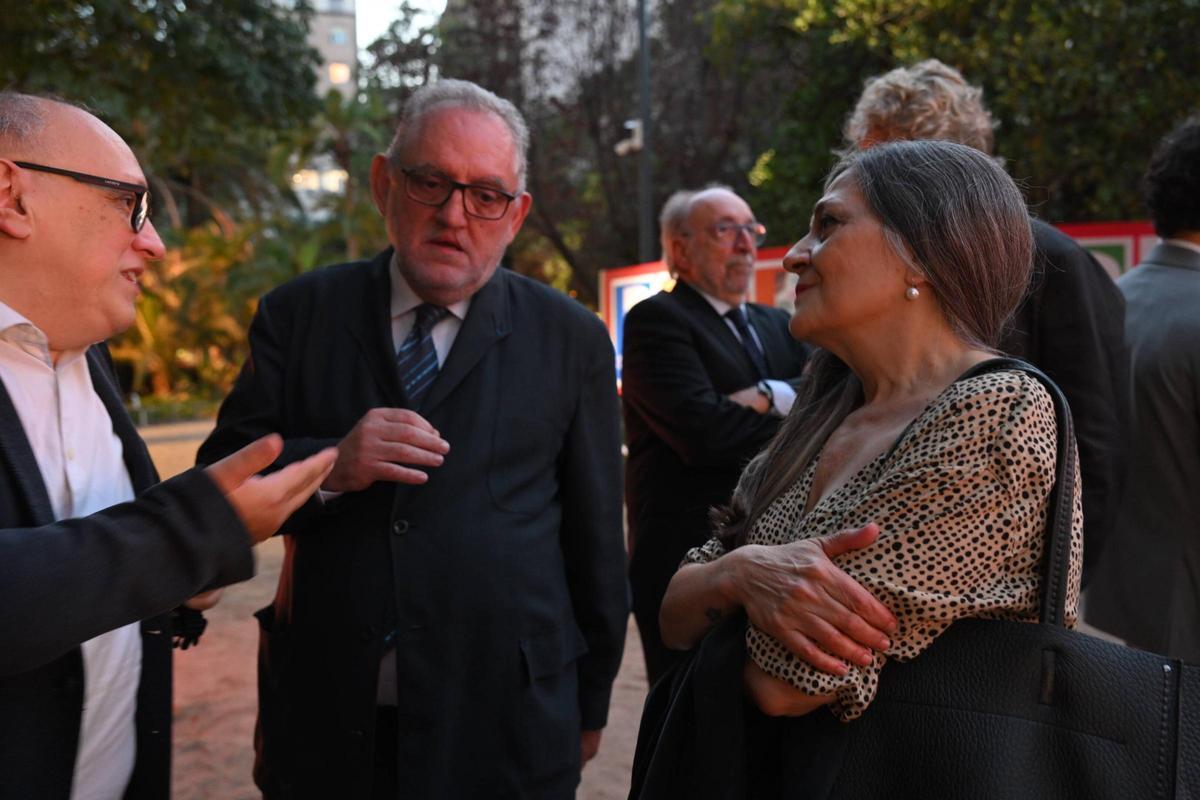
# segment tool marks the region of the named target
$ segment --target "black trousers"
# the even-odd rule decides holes
[[[373,775],[371,796],[372,800],[396,800],[398,792],[398,712],[396,706],[377,706],[374,742]]]

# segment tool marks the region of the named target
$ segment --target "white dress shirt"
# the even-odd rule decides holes
[[[120,444],[105,406],[93,388],[84,349],[61,353],[57,364],[53,363],[45,334],[15,310],[0,301],[0,378],[9,394],[37,462],[56,519],[79,518],[135,497]],[[134,713],[140,674],[142,649],[138,623],[132,623],[82,643],[84,670],[84,702],[72,789],[71,800],[114,800],[121,797],[132,773],[136,752]]]
[[[778,416],[786,416],[794,403],[796,396],[794,388],[785,381],[774,379],[765,379],[772,389],[772,411]],[[722,300],[708,294],[693,284],[689,283],[714,309],[722,318],[726,325],[741,342],[742,337],[733,322],[725,315],[734,306]],[[765,348],[756,330],[751,323],[750,330],[761,352],[765,355]],[[744,302],[740,307],[746,313]]]
[[[391,293],[391,320],[394,351],[399,349],[411,331],[416,321],[416,310],[423,302],[411,288],[399,270],[395,254],[390,265]],[[436,353],[439,369],[444,365],[464,320],[471,301],[470,297],[446,307],[449,312],[438,321],[430,331]],[[395,649],[392,645],[381,659],[377,691],[377,704],[391,706],[397,705]],[[337,495],[323,492],[322,499],[327,499]]]

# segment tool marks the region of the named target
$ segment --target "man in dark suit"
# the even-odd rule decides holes
[[[133,322],[138,278],[148,261],[162,257],[164,247],[147,215],[145,179],[132,152],[113,131],[93,116],[65,103],[0,91],[0,798],[120,797],[165,800],[169,795],[171,696],[171,628],[167,611],[198,592],[252,576],[251,543],[265,538],[316,488],[332,464],[332,453],[267,479],[251,477],[274,460],[279,440],[258,442],[207,470],[192,470],[159,485],[148,453],[123,408],[104,341]]]
[[[1151,160],[1144,182],[1145,198],[1162,242],[1151,251],[1144,262],[1117,280],[1126,301],[1126,335],[1131,350],[1134,381],[1134,420],[1129,481],[1112,540],[1094,579],[1087,609],[1087,621],[1126,640],[1130,645],[1200,664],[1200,116],[1193,116],[1164,139]]]
[[[698,192],[680,192],[669,198],[659,219],[664,259],[677,281],[673,288],[635,305],[626,316],[623,335],[622,396],[629,454],[626,485],[629,527],[630,573],[634,611],[642,641],[649,680],[652,684],[678,656],[661,642],[657,614],[668,583],[688,549],[704,543],[711,535],[709,509],[727,504],[743,466],[770,440],[792,403],[808,350],[789,334],[787,312],[746,301],[754,272],[756,249],[766,234],[747,204],[727,187],[714,186]]]
[[[1071,407],[1078,443],[1085,519],[1083,581],[1086,587],[1114,526],[1125,478],[1130,420],[1129,353],[1124,341],[1124,301],[1115,284],[1093,256],[1056,228],[1033,218],[1032,223],[1035,246],[1034,267],[1028,292],[1002,337],[1000,350],[1038,366],[1061,387]],[[958,71],[934,58],[869,79],[845,127],[846,146],[856,148],[893,140],[930,139],[954,141],[992,154],[994,121],[982,102],[982,89],[969,85]]]
[[[274,428],[284,434],[284,462],[332,444],[339,456],[322,495],[285,525],[287,554],[275,603],[262,611],[256,778],[266,797],[571,797],[582,764],[596,752],[620,658],[628,612],[621,537],[620,461],[613,351],[604,328],[595,315],[553,290],[497,266],[529,210],[531,198],[524,190],[527,129],[513,105],[469,82],[442,80],[418,90],[406,104],[395,140],[372,164],[371,186],[392,246],[373,259],[320,269],[265,295],[250,330],[251,354],[199,458],[211,460]]]

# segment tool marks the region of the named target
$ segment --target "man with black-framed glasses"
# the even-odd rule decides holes
[[[318,269],[265,295],[250,329],[251,354],[198,457],[216,459],[272,428],[285,431],[284,463],[324,446],[337,445],[339,458],[319,497],[285,526],[287,553],[275,602],[262,612],[256,779],[266,798],[363,798],[572,797],[585,762],[598,751],[627,622],[614,355],[606,330],[593,313],[551,288],[499,267],[505,250],[524,222],[533,198],[525,191],[527,128],[512,104],[467,81],[441,80],[412,94],[391,147],[372,162],[371,189],[392,245],[373,259]]]
[[[208,470],[192,470],[160,484],[145,447],[124,409],[104,340],[132,324],[139,276],[165,249],[146,213],[146,183],[134,154],[117,134],[93,115],[60,101],[0,91],[0,798],[168,798],[170,794],[171,609],[199,592],[248,578],[254,572],[250,546],[270,536],[284,518],[316,489],[332,462],[333,452],[266,478],[253,477],[279,453],[278,439],[257,442]]]
[[[765,242],[766,230],[743,199],[726,186],[713,185],[699,191],[680,191],[667,200],[660,218],[663,258],[676,281],[675,286],[635,305],[624,318],[622,396],[629,452],[626,486],[633,609],[641,637],[649,681],[653,684],[679,656],[662,644],[657,615],[669,581],[689,549],[710,539],[709,510],[728,504],[742,467],[772,436],[791,406],[808,350],[788,334],[789,315],[783,310],[747,301],[754,275],[758,246]]]

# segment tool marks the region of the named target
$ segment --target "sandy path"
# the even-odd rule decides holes
[[[227,588],[220,604],[207,614],[210,624],[199,647],[175,654],[173,797],[179,800],[251,800],[260,796],[252,782],[253,749],[252,744],[256,702],[255,670],[258,629],[251,613],[271,601],[279,572],[283,547],[275,539],[257,548],[257,576],[248,582]],[[599,757],[585,769],[578,796],[582,800],[615,800],[626,797],[637,724],[647,688],[639,639],[631,621],[623,663],[615,685],[610,717]],[[192,465],[197,446],[211,427],[211,423],[185,423],[149,427],[142,431],[161,474],[166,478]]]

